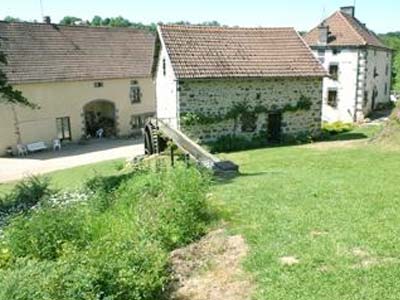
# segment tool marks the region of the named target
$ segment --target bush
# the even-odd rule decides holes
[[[355,128],[354,124],[350,123],[340,122],[342,121],[336,121],[338,122],[330,123],[324,122],[322,126],[322,130],[324,134],[327,134],[334,135],[351,131]]]
[[[140,299],[159,299],[164,287],[168,281],[167,264],[167,255],[156,245],[125,242],[113,240],[99,242],[88,250],[83,252],[68,246],[58,261],[38,261],[27,259],[19,259],[12,270],[0,270],[0,299],[18,299],[25,300],[48,299],[67,300],[108,299],[117,300]]]
[[[44,259],[51,260],[57,258],[64,243],[69,242],[81,248],[87,245],[90,239],[90,234],[85,226],[85,210],[80,207],[72,207],[70,208],[44,208],[33,212],[29,218],[23,216],[19,216],[13,219],[5,232],[5,239],[8,249],[17,257],[29,257],[44,260]]]
[[[16,217],[4,230],[4,237],[0,242],[0,300],[19,299],[44,299],[73,300],[102,299],[106,300],[160,299],[170,277],[168,266],[169,251],[192,241],[202,235],[205,231],[208,220],[208,212],[206,202],[206,195],[209,184],[208,175],[194,168],[187,168],[178,164],[175,169],[162,169],[158,172],[143,170],[118,178],[98,178],[89,185],[94,188],[105,181],[107,187],[94,194],[85,202],[64,200],[68,195],[75,197],[75,193],[63,194],[63,203],[70,203],[60,206],[44,205],[28,214]],[[105,201],[103,197],[108,197],[112,201]]]
[[[47,178],[35,177],[30,177],[23,180],[18,183],[10,194],[0,197],[0,225],[2,220],[3,219],[11,215],[27,211],[36,205],[41,201],[55,192],[49,188],[49,181]]]

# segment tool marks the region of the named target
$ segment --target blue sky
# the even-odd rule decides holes
[[[94,15],[107,16],[122,16],[136,22],[142,22],[147,23],[160,21],[165,22],[184,20],[192,22],[200,22],[214,20],[227,25],[252,26],[292,26],[299,30],[307,30],[318,24],[323,16],[327,16],[342,6],[353,5],[355,0],[236,0],[203,0],[199,1],[179,0],[91,0],[42,0],[45,15],[50,15],[53,21],[59,21],[63,16],[68,15],[76,16],[85,19],[91,19]],[[400,9],[400,0],[356,0],[356,16],[371,29],[379,33],[390,31],[400,31],[399,13]],[[40,0],[1,0],[0,20],[9,15],[27,20],[41,20]]]

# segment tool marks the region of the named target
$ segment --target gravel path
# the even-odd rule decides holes
[[[30,155],[26,158],[0,158],[0,183],[22,179],[24,176],[43,174],[55,171],[103,161],[121,158],[130,158],[144,153],[144,147],[140,140],[105,140],[93,142],[87,145],[68,145],[60,152],[49,151]]]

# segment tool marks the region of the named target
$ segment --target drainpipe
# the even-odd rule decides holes
[[[21,133],[20,129],[18,116],[15,107],[15,105],[11,105],[11,109],[13,114],[14,122],[15,134],[17,138],[17,144],[21,144],[22,142]]]

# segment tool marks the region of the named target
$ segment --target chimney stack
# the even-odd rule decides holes
[[[347,6],[345,7],[341,7],[340,10],[341,12],[351,16],[354,17],[355,17],[355,6]]]
[[[50,16],[45,16],[43,19],[44,23],[47,24],[51,24],[51,20]]]
[[[322,24],[318,27],[319,33],[319,43],[322,45],[326,45],[328,43],[329,31],[329,26]]]

